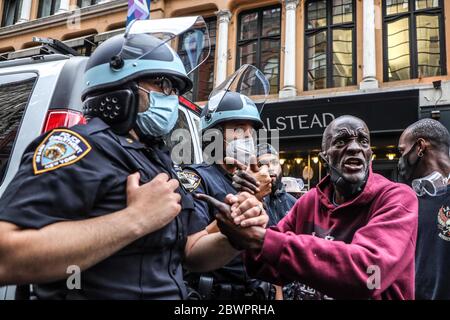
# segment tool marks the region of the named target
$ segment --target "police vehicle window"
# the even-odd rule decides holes
[[[0,160],[0,185],[3,181],[14,144],[26,106],[33,89],[33,86],[36,80],[36,74],[30,73],[22,74],[0,76]]]
[[[172,137],[172,134],[175,130],[180,129],[184,129],[186,133],[189,132],[190,136],[188,137],[183,136],[183,140],[189,138],[190,140],[190,160],[189,158],[190,163],[184,163],[186,164],[190,164],[195,163],[194,146],[194,142],[191,135],[196,133],[191,131],[187,118],[185,114],[182,110],[179,110],[179,114],[177,122],[173,130],[167,135],[163,137],[163,139],[166,145],[171,150],[180,141],[177,141],[176,136]]]

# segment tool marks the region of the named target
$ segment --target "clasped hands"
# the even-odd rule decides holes
[[[210,196],[203,194],[195,194],[197,198],[206,202],[217,210],[216,218],[218,227],[222,234],[226,236],[233,247],[238,250],[251,249],[261,249],[264,240],[265,228],[269,219],[265,211],[261,202],[253,195],[247,192],[241,192],[236,195],[228,194],[223,203]]]

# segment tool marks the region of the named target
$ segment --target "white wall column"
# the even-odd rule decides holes
[[[18,19],[17,23],[21,23],[26,22],[30,20],[31,8],[32,4],[32,0],[23,0],[22,3],[19,19]]]
[[[300,0],[284,0],[286,10],[285,31],[284,58],[284,86],[278,95],[281,97],[291,97],[297,95],[296,80],[296,22],[296,10]]]
[[[374,0],[363,0],[363,78],[360,84],[360,89],[373,89],[378,88],[378,82],[376,78],[376,53],[375,30],[375,9]]]
[[[215,80],[215,87],[221,83],[226,79],[227,75],[228,49],[228,33],[229,25],[231,17],[231,12],[228,10],[220,10],[216,12],[218,19],[219,25],[217,39],[218,37],[217,56],[218,57],[217,64]]]
[[[63,13],[69,11],[70,0],[60,0],[60,6],[56,11],[56,13]]]

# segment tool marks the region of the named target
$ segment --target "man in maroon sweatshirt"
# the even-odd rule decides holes
[[[352,116],[343,116],[334,120],[324,131],[321,156],[329,173],[318,185],[298,200],[287,216],[274,227],[266,229],[260,227],[236,228],[224,215],[218,214],[218,224],[222,232],[227,235],[235,247],[245,250],[245,259],[248,275],[281,285],[295,281],[302,283],[300,298],[305,297],[305,291],[310,299],[336,298],[341,299],[414,299],[414,255],[416,242],[418,205],[416,196],[408,186],[392,182],[371,171],[371,160],[370,135],[366,124],[361,120]],[[238,200],[233,198],[229,203]]]

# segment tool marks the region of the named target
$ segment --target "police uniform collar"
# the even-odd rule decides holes
[[[89,124],[86,128],[88,134],[92,134],[93,133],[102,131],[111,127],[107,124],[101,119],[97,117],[96,117],[89,119]]]
[[[89,120],[89,125],[87,130],[89,134],[102,131],[111,127],[101,119],[97,117],[93,118]],[[117,135],[118,134],[114,134],[117,138],[122,146],[126,148],[130,148],[139,149],[145,148],[145,145],[138,141],[129,137]]]

